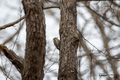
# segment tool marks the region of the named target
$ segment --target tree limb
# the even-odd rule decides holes
[[[19,22],[26,17],[24,16],[19,19],[13,22],[7,24],[0,27],[0,30],[7,28],[14,25]]]
[[[22,73],[24,65],[23,66],[24,60],[22,57],[17,56],[15,52],[13,50],[9,50],[5,45],[1,44],[0,47],[0,48],[3,52],[5,56],[9,59],[19,72]]]

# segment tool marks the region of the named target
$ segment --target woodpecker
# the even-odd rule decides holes
[[[60,40],[59,39],[55,37],[56,38],[53,38],[54,45],[55,45],[58,50],[60,50]]]

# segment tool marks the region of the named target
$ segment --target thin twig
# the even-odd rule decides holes
[[[58,6],[50,6],[48,7],[43,8],[45,9],[56,8],[61,8]]]
[[[7,74],[7,73],[4,68],[0,66],[0,70],[2,71],[5,76],[11,80],[12,80]]]
[[[117,24],[105,17],[98,13],[94,10],[89,7],[89,6],[85,4],[86,7],[92,11],[97,15],[104,19],[106,21],[113,25],[120,27],[120,25]]]
[[[19,32],[22,28],[25,21],[25,19],[22,24],[16,33],[5,41],[3,44],[5,44],[11,40],[12,40],[15,35],[19,33]]]

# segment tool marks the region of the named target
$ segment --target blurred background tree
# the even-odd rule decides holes
[[[77,54],[78,56],[77,62],[78,78],[80,80],[111,80],[109,79],[115,80],[119,80],[119,68],[120,48],[120,41],[119,43],[120,37],[120,23],[120,15],[119,17],[120,12],[119,7],[120,9],[119,1],[115,0],[116,1],[109,0],[111,1],[81,1],[77,0],[77,27],[78,29],[81,33],[82,34]],[[58,72],[59,52],[55,47],[52,40],[55,37],[59,37],[59,33],[60,11],[58,7],[59,3],[60,2],[56,0],[52,0],[49,2],[45,2],[44,8],[45,7],[46,9],[44,10],[45,14],[46,24],[46,36],[47,44],[46,48],[45,67],[44,66],[45,73],[44,80],[49,80],[53,79],[56,80],[57,78]],[[18,54],[17,55],[22,57],[23,58],[24,58],[25,50],[26,36],[25,23],[23,27],[21,27],[23,21],[22,21],[18,23],[0,31],[0,44],[4,44],[10,49],[14,51]],[[6,24],[13,22],[18,19],[24,16],[24,13],[22,4],[20,0],[11,0],[13,1],[5,0],[1,0],[0,3],[0,13],[1,11],[0,20],[0,25],[1,27]],[[0,76],[2,80],[19,80],[21,79],[21,75],[8,59],[7,59],[3,53],[4,52],[1,52],[0,57],[0,69],[1,71]]]

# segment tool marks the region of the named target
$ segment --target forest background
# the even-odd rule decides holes
[[[81,2],[78,0],[77,3],[77,28],[82,34],[83,44],[79,45],[78,49],[77,50],[77,64],[78,78],[84,80],[105,80],[108,78],[114,78],[115,80],[119,80],[120,69],[119,68],[120,62],[119,64],[120,54],[120,4],[119,6],[120,1],[81,1]],[[44,74],[44,80],[57,80],[58,71],[59,63],[59,50],[54,46],[53,42],[53,38],[57,37],[60,39],[59,33],[60,19],[60,10],[58,7],[57,3],[59,3],[59,1],[53,0],[49,2],[44,2],[44,6],[47,7],[44,11],[45,15],[46,33],[46,52],[45,57]],[[12,50],[19,56],[23,58],[24,58],[25,54],[26,34],[26,23],[23,24],[24,19],[22,21],[18,23],[7,28],[3,29],[0,30],[0,44],[4,43],[7,47],[7,48]],[[13,22],[19,19],[25,15],[23,7],[21,0],[11,0],[13,1],[7,0],[1,0],[0,3],[0,27],[1,27],[6,24]],[[15,67],[8,58],[4,55],[2,51],[1,50],[0,57],[0,68],[1,72],[0,73],[0,78],[3,80],[22,80],[21,75]],[[20,26],[23,25],[23,27]],[[89,54],[86,53],[91,53]]]

